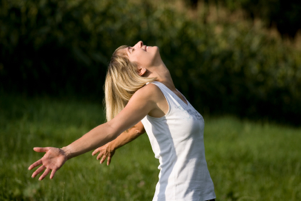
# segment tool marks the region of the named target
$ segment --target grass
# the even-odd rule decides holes
[[[101,165],[88,153],[68,161],[57,173],[53,180],[47,178],[42,181],[30,178],[32,171],[28,171],[27,167],[43,155],[32,151],[33,146],[52,146],[63,147],[105,120],[102,105],[73,99],[33,98],[25,98],[21,96],[1,95],[0,100],[0,200],[85,200],[124,201],[139,200],[144,201],[152,199],[158,177],[158,162],[154,157],[146,134],[142,136],[130,144],[118,149],[110,166]],[[208,167],[215,185],[217,200],[221,201],[244,200],[297,200],[301,200],[301,163],[300,159],[301,153],[299,146],[301,139],[301,129],[265,123],[256,123],[227,116],[216,118],[205,118],[205,144]]]

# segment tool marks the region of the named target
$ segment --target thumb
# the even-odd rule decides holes
[[[50,149],[47,147],[34,147],[33,150],[37,152],[46,152]]]

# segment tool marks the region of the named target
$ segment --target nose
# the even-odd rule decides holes
[[[143,43],[144,42],[140,41],[136,43],[135,46],[136,47],[142,47],[143,45]]]

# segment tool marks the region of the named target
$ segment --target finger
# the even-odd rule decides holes
[[[33,150],[37,152],[46,152],[50,149],[47,147],[34,147]]]
[[[33,178],[45,169],[47,168],[43,165],[37,169],[32,175],[32,179]]]
[[[111,162],[111,156],[112,155],[108,156],[107,161],[107,167]]]
[[[98,161],[104,154],[102,152],[98,154],[97,159]]]
[[[51,180],[53,178],[56,172],[56,169],[53,169],[51,173],[50,178]]]
[[[101,164],[104,162],[107,156],[105,155],[103,155],[102,159],[100,161]]]
[[[39,180],[43,180],[49,173],[51,170],[52,169],[47,168],[44,172],[39,178]]]
[[[103,155],[102,160],[101,158],[100,163],[103,163],[106,159],[108,156],[107,155]]]
[[[100,151],[98,147],[97,149],[94,150],[92,154],[93,157],[97,152],[99,152]]]
[[[27,170],[30,170],[36,167],[37,166],[41,165],[42,163],[41,159],[35,162],[27,168],[29,169]]]

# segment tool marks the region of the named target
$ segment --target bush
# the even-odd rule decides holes
[[[281,35],[287,37],[294,38],[298,32],[301,28],[301,22],[300,24],[301,16],[301,2],[297,0],[244,0],[240,1],[234,0],[217,0],[213,1],[203,0],[199,0],[207,4],[212,3],[217,5],[221,5],[232,11],[244,10],[247,16],[251,19],[259,18],[264,21],[267,27],[275,26],[278,30]]]
[[[224,24],[218,23],[204,24],[201,18],[191,19],[184,14],[162,5],[156,7],[147,1],[137,3],[118,1],[90,1],[46,0],[10,1],[6,0],[1,2],[0,19],[1,29],[0,40],[1,54],[0,75],[2,92],[12,90],[35,94],[43,93],[52,94],[102,94],[102,87],[109,58],[115,48],[123,44],[133,44],[139,40],[143,40],[146,45],[156,45],[160,47],[163,60],[172,73],[175,84],[187,97],[196,108],[203,113],[212,114],[218,114],[231,113],[246,117],[263,117],[298,124],[297,116],[301,111],[301,95],[299,89],[301,85],[301,60],[298,56],[299,52],[264,34],[256,27],[251,28],[251,23]]]

